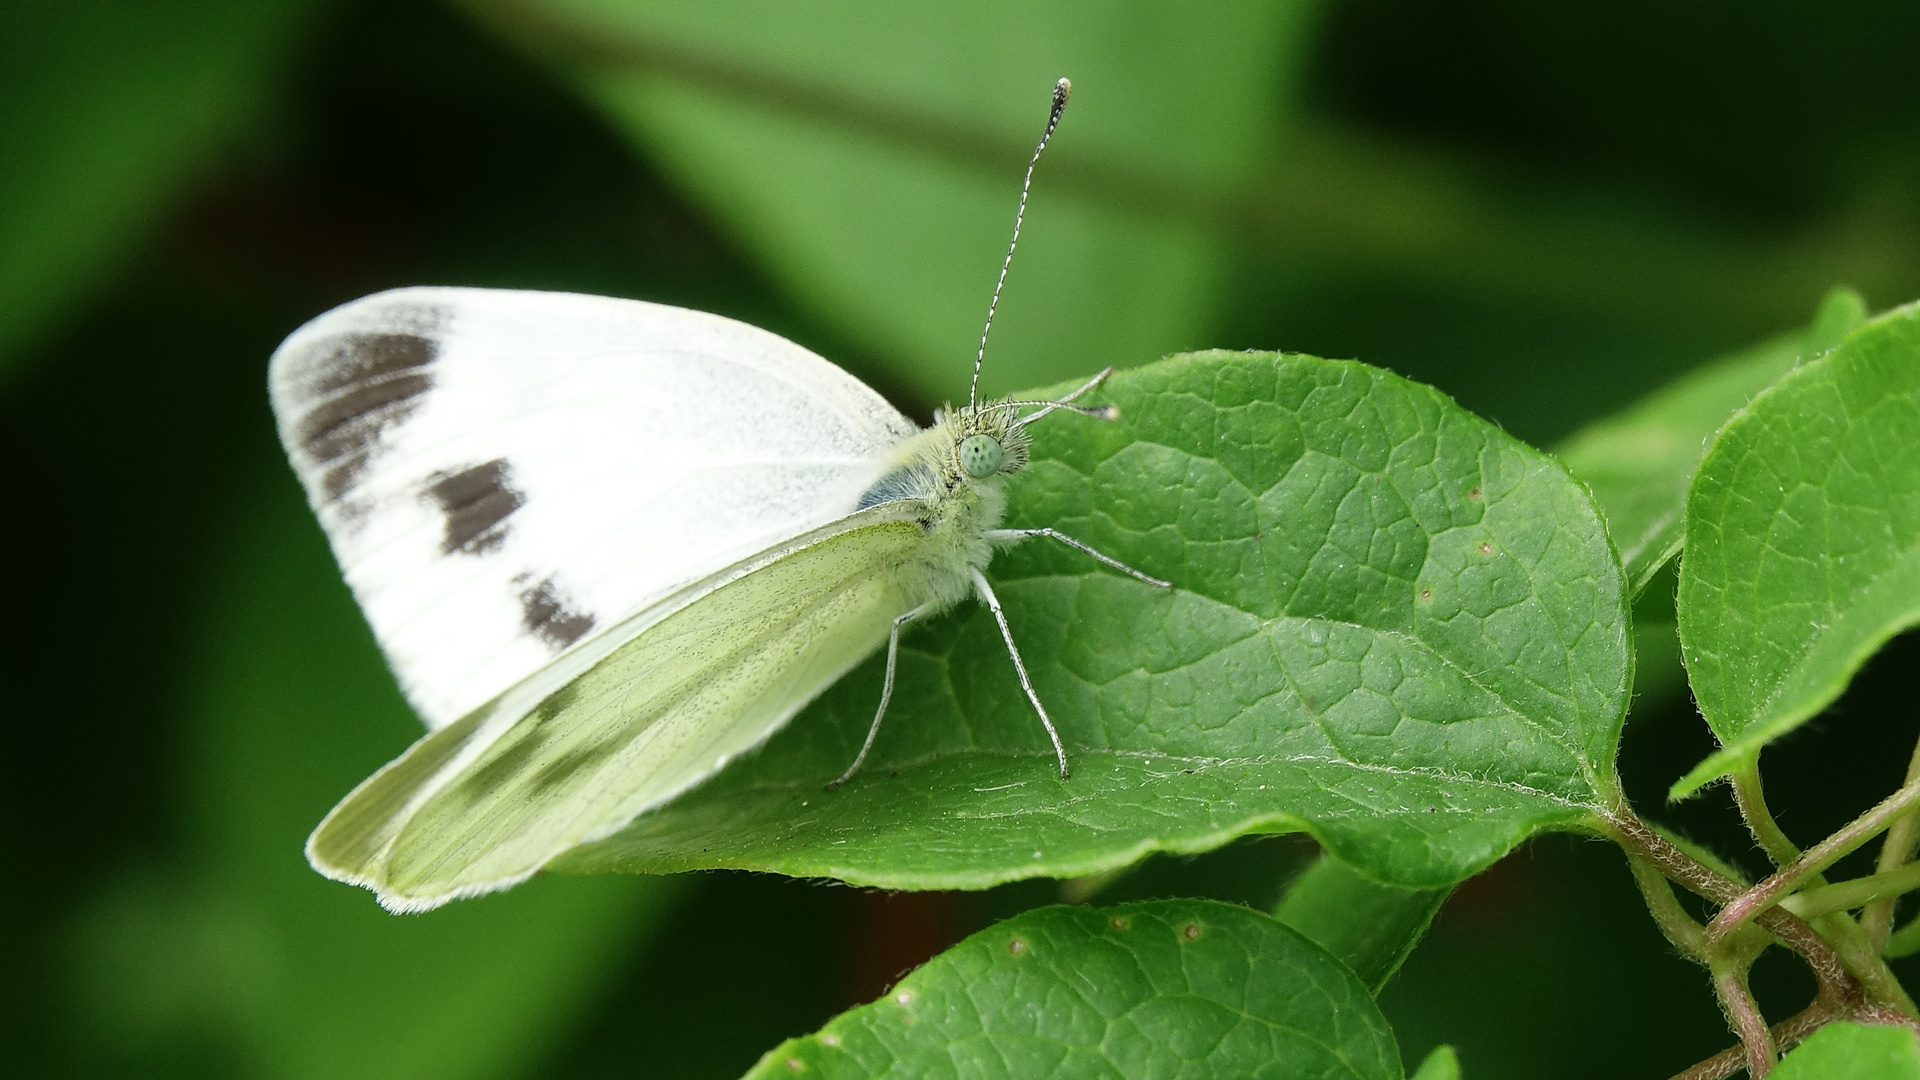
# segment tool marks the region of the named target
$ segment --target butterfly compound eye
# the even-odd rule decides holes
[[[962,440],[958,449],[961,464],[971,477],[984,478],[998,471],[1004,462],[1004,451],[1000,443],[992,437],[984,434],[975,434]]]

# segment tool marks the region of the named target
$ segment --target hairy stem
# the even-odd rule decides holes
[[[1652,861],[1641,855],[1628,852],[1629,867],[1658,926],[1670,942],[1684,954],[1704,964],[1708,961],[1705,928],[1686,912],[1673,892],[1671,882]]]
[[[1904,1017],[1920,1019],[1920,1011],[1871,943],[1865,931],[1846,913],[1837,912],[1826,915],[1813,924],[1832,945],[1849,972],[1857,979],[1873,1002],[1891,1009]]]
[[[1752,1080],[1763,1080],[1771,1071],[1777,1056],[1773,1038],[1748,984],[1747,973],[1750,959],[1721,961],[1716,957],[1713,980],[1714,988],[1730,1026],[1741,1041],[1747,1070]]]
[[[1876,869],[1881,874],[1897,870],[1911,862],[1917,844],[1920,840],[1920,813],[1907,813],[1891,823],[1879,854]],[[1861,921],[1876,951],[1884,950],[1889,942],[1897,899],[1895,894],[1878,900],[1863,912]],[[1917,742],[1906,772],[1904,786],[1911,786],[1920,781],[1920,742]]]
[[[1735,929],[1774,907],[1777,902],[1839,859],[1860,847],[1920,801],[1920,781],[1905,786],[1768,878],[1739,896],[1728,901],[1708,926],[1709,943],[1721,941]]]
[[[1920,888],[1920,863],[1909,862],[1894,870],[1805,890],[1783,900],[1782,906],[1811,921],[1829,913],[1847,911],[1885,902]],[[1885,938],[1875,943],[1876,950],[1885,944]]]
[[[1834,1011],[1825,1003],[1817,1000],[1811,1006],[1770,1029],[1770,1035],[1778,1050],[1783,1052],[1792,1048],[1821,1026],[1836,1018]],[[1726,1080],[1748,1065],[1745,1044],[1729,1048],[1675,1075],[1671,1080]]]
[[[1803,854],[1778,825],[1766,803],[1757,764],[1750,762],[1732,773],[1731,778],[1737,807],[1757,843],[1777,867],[1785,867],[1800,859]]]
[[[1604,823],[1615,840],[1629,851],[1647,858],[1669,878],[1712,902],[1729,905],[1754,890],[1743,891],[1739,884],[1700,863],[1655,831],[1623,803],[1616,805]],[[1768,906],[1748,916],[1804,958],[1818,982],[1822,999],[1849,1013],[1865,1004],[1862,989],[1832,946],[1811,925],[1788,911]],[[1736,924],[1716,942],[1709,927],[1709,949],[1717,951],[1739,929]]]
[[[1717,904],[1725,904],[1742,895],[1743,888],[1739,883],[1712,869],[1682,850],[1623,805],[1615,808],[1605,822],[1615,840],[1631,854],[1639,855],[1653,864],[1668,878],[1700,896]]]
[[[1808,891],[1787,899],[1803,901],[1788,908],[1811,923],[1830,942],[1851,974],[1860,982],[1870,998],[1911,1016],[1916,1015],[1913,1001],[1879,955],[1879,946],[1845,913],[1877,897],[1872,887],[1893,887],[1900,882],[1860,879],[1839,890],[1827,885],[1823,874],[1816,872],[1803,879]],[[1736,802],[1756,841],[1778,867],[1788,867],[1800,860],[1804,855],[1778,825],[1767,806],[1757,764],[1750,763],[1732,774]],[[1915,877],[1913,883],[1899,889],[1903,892],[1920,886],[1920,877]],[[1911,812],[1897,822],[1913,821]]]

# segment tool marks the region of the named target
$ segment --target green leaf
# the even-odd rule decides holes
[[[1920,1046],[1912,1031],[1902,1028],[1844,1023],[1834,1023],[1820,1029],[1793,1051],[1785,1056],[1771,1075],[1772,1080],[1920,1080]]]
[[[110,908],[103,941],[125,940],[112,926],[175,925],[167,934],[149,934],[153,960],[165,964],[188,943],[207,959],[189,981],[168,970],[126,973],[168,993],[203,982],[231,1037],[265,1077],[308,1080],[342,1077],[466,1080],[516,1075],[555,1043],[645,933],[667,916],[677,882],[545,880],[501,898],[412,919],[387,915],[364,892],[322,879],[300,857],[305,836],[335,800],[418,735],[419,722],[401,698],[292,479],[277,462],[236,527],[228,564],[206,598],[216,613],[188,693],[193,759],[191,815],[199,851],[198,882],[180,898],[159,896],[144,919]],[[116,958],[123,969],[140,958],[123,952]]]
[[[1837,288],[1826,294],[1810,326],[1694,370],[1623,412],[1590,425],[1566,441],[1557,452],[1573,473],[1590,487],[1603,510],[1632,588],[1637,593],[1681,548],[1687,489],[1711,437],[1732,415],[1784,373],[1831,348],[1866,317],[1864,300],[1850,289]]]
[[[1107,908],[1053,907],[1031,911],[978,933],[914,971],[883,998],[840,1015],[816,1034],[787,1041],[764,1056],[748,1078],[969,1077],[1144,1078],[1170,1076],[1240,1080],[1395,1080],[1403,1074],[1391,1032],[1366,991],[1346,968],[1298,934],[1256,911],[1211,901],[1173,900]]]
[[[1443,1044],[1431,1051],[1410,1080],[1461,1080],[1461,1068],[1454,1048]]]
[[[1112,572],[1064,546],[1035,541],[999,556],[992,570],[1014,634],[1065,741],[1074,776],[1063,783],[989,615],[972,603],[904,638],[892,714],[863,773],[841,789],[822,791],[861,746],[879,693],[879,658],[856,670],[752,757],[616,836],[566,855],[555,869],[659,873],[732,866],[904,889],[979,888],[1024,877],[1081,877],[1124,866],[1153,851],[1196,853],[1248,833],[1308,830],[1342,860],[1381,881],[1421,889],[1445,887],[1481,869],[1538,829],[1579,827],[1613,797],[1612,765],[1629,678],[1624,583],[1591,499],[1561,466],[1428,388],[1361,364],[1273,354],[1199,353],[1116,376],[1102,394],[1122,410],[1118,423],[1061,415],[1035,428],[1035,463],[1011,482],[1011,525],[1052,525],[1178,587],[1160,591]]]
[[[1167,200],[1231,196],[1252,183],[1317,5],[1260,0],[1211,8],[1204,19],[1180,8],[1063,0],[1043,5],[997,0],[943,7],[870,0],[842,3],[544,0],[495,25],[560,59],[621,129],[743,242],[793,295],[924,393],[951,393],[964,384],[1011,226],[1023,168],[1042,129],[1054,80],[1071,76],[1075,98],[1034,184],[1021,250],[998,314],[984,384],[1000,390],[1153,359],[1205,337],[1236,258],[1232,240],[1191,213],[1166,213]]]
[[[229,131],[254,111],[317,4],[303,0],[48,0],[8,6],[5,31],[0,33],[0,288],[0,375],[24,348],[146,236],[156,217]]]
[[[1451,890],[1415,890],[1371,881],[1333,858],[1323,856],[1292,882],[1274,913],[1277,919],[1308,937],[1346,964],[1370,991],[1377,994],[1418,943]]]
[[[1856,669],[1890,637],[1920,619],[1920,307],[1909,306],[1882,315],[1852,333],[1836,350],[1786,375],[1721,430],[1702,462],[1689,497],[1677,606],[1684,660],[1699,707],[1723,747],[1672,787],[1679,798],[1757,756],[1763,746],[1810,719],[1840,694]]]

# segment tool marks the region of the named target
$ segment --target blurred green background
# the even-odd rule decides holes
[[[0,895],[0,1065],[9,1076],[312,1078],[728,1077],[986,921],[1060,896],[1051,882],[966,894],[887,895],[734,873],[671,880],[554,878],[421,917],[397,918],[304,867],[300,841],[337,798],[416,735],[276,445],[263,389],[265,356],[298,323],[356,295],[412,282],[573,289],[698,306],[771,328],[836,359],[917,416],[961,392],[1027,154],[1058,75],[1075,79],[1075,101],[1039,177],[985,380],[1004,391],[1193,347],[1279,348],[1367,360],[1433,384],[1541,446],[1699,362],[1804,321],[1828,284],[1851,283],[1879,308],[1920,296],[1920,8],[1880,3],[1555,4],[1509,0],[965,3],[563,0],[18,0],[0,6],[0,460],[10,461],[5,535],[10,605],[0,815],[8,887]],[[1382,1002],[1412,1061],[1441,1040],[1458,1044],[1471,1078],[1666,1076],[1729,1041],[1702,981],[1654,933],[1614,852],[1548,837],[1463,888]],[[1797,737],[1773,788],[1788,830],[1818,836],[1896,783],[1914,732],[1902,671],[1920,652],[1901,640],[1828,718]],[[1144,868],[1102,898],[1195,893],[1268,905],[1310,848],[1281,838]],[[1644,807],[1711,745],[1684,698],[1648,691],[1629,728],[1623,768]],[[1674,812],[1691,832],[1737,854],[1738,826],[1716,794]],[[1777,956],[1759,970],[1761,996],[1785,1015],[1809,989]]]

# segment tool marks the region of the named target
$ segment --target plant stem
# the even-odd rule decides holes
[[[1726,905],[1746,894],[1738,883],[1695,860],[1639,818],[1625,802],[1616,803],[1602,823],[1618,844],[1654,863],[1668,877],[1712,902]],[[1767,907],[1750,917],[1804,958],[1817,980],[1820,996],[1848,1014],[1866,1004],[1861,987],[1832,946],[1805,921],[1785,910]],[[1720,948],[1709,936],[1709,951]]]
[[[1882,873],[1897,870],[1912,860],[1916,844],[1920,839],[1920,814],[1910,813],[1897,819],[1889,828],[1878,857],[1876,870]],[[1863,912],[1861,921],[1876,952],[1884,950],[1889,942],[1897,900],[1897,894],[1880,900]],[[1903,784],[1910,787],[1920,780],[1920,742],[1917,742]]]
[[[1891,936],[1881,950],[1883,955],[1890,959],[1898,959],[1920,951],[1920,917],[1916,919]]]
[[[1886,799],[1806,852],[1802,856],[1738,897],[1729,900],[1708,926],[1709,942],[1716,943],[1725,939],[1734,929],[1773,907],[1778,901],[1837,860],[1860,847],[1920,801],[1920,781],[1904,786]]]
[[[1866,934],[1850,916],[1841,911],[1825,915],[1813,925],[1830,942],[1850,973],[1857,979],[1874,1002],[1886,1006],[1906,1018],[1920,1019],[1920,1010],[1871,944]]]
[[[1766,803],[1757,762],[1750,762],[1731,773],[1736,804],[1754,839],[1777,867],[1785,867],[1800,859],[1803,854],[1778,825]]]
[[[1832,943],[1843,963],[1873,999],[1888,1004],[1907,1016],[1918,1015],[1913,1001],[1879,955],[1879,946],[1845,913],[1883,895],[1873,889],[1903,885],[1898,881],[1865,878],[1847,883],[1849,888],[1835,891],[1818,871],[1803,878],[1809,891],[1788,898],[1788,903],[1799,899],[1789,910],[1813,923],[1816,929]],[[1798,862],[1804,855],[1778,825],[1767,806],[1757,764],[1750,763],[1732,773],[1736,802],[1756,841],[1777,866],[1786,867]],[[1914,881],[1899,888],[1898,893],[1920,887],[1920,876],[1911,875]],[[1911,813],[1896,820],[1903,823],[1914,819]]]
[[[1670,942],[1683,953],[1701,963],[1707,963],[1708,952],[1704,926],[1693,919],[1682,907],[1672,890],[1672,883],[1650,859],[1628,851],[1629,867],[1658,926]]]
[[[1771,1071],[1777,1057],[1771,1033],[1751,993],[1746,977],[1751,957],[1714,961],[1714,989],[1730,1025],[1741,1042],[1748,1072],[1752,1080],[1763,1080]]]
[[[1620,805],[1614,808],[1605,821],[1615,841],[1629,852],[1645,858],[1656,866],[1665,876],[1715,904],[1726,904],[1742,894],[1743,886],[1708,867],[1681,849],[1642,820],[1628,806]]]
[[[1811,921],[1829,913],[1848,911],[1893,899],[1920,888],[1920,863],[1909,862],[1894,870],[1805,890],[1782,901],[1782,906]],[[1876,946],[1876,950],[1886,942],[1883,938]]]
[[[1783,1052],[1792,1048],[1817,1029],[1836,1017],[1832,1009],[1821,1001],[1817,1000],[1803,1011],[1772,1027],[1769,1032],[1778,1049]],[[1674,1076],[1670,1080],[1726,1080],[1747,1065],[1745,1044],[1733,1047],[1702,1061]]]

